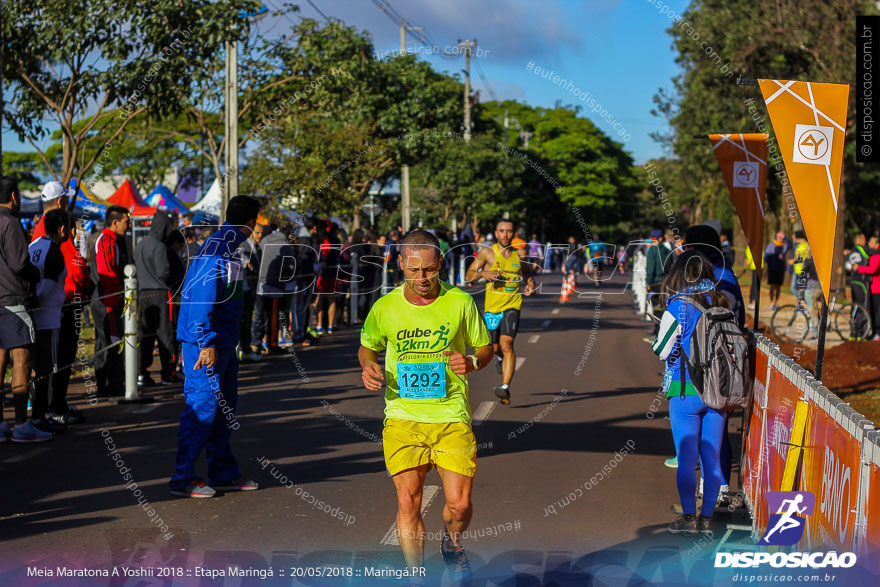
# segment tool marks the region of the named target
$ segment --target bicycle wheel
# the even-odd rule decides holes
[[[870,315],[865,307],[858,303],[847,303],[834,310],[833,325],[834,329],[842,340],[859,340],[868,338],[872,328],[872,323]]]
[[[781,306],[775,311],[771,319],[771,328],[774,335],[781,340],[789,340],[798,343],[804,340],[808,334],[810,322],[807,310],[790,304]]]

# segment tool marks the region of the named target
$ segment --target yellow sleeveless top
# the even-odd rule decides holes
[[[493,271],[498,271],[504,282],[489,282],[486,287],[485,312],[496,313],[511,309],[520,309],[522,301],[521,286],[521,259],[514,249],[508,258],[504,257],[498,244],[491,245],[494,255],[494,262],[488,270]]]

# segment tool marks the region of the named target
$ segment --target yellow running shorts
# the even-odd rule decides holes
[[[470,425],[463,422],[439,423],[424,423],[407,420],[390,418],[385,421],[383,433],[383,443],[386,466],[392,476],[406,470],[426,464],[432,465],[471,477],[475,476],[476,462],[476,440]]]

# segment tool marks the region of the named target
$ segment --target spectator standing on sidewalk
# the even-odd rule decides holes
[[[72,365],[75,361],[82,323],[87,316],[83,309],[94,288],[90,278],[89,267],[75,243],[75,223],[71,223],[69,238],[61,243],[60,249],[63,256],[66,270],[66,278],[64,284],[65,298],[61,313],[56,362],[60,368],[54,372],[49,382],[50,412],[47,419],[65,425],[77,424],[85,421],[85,416],[74,406],[70,406],[67,401],[67,394]],[[35,240],[46,235],[45,224],[46,215],[54,209],[69,210],[69,192],[60,182],[52,181],[45,184],[41,194],[44,213],[36,225],[31,239]],[[81,232],[81,242],[86,243],[85,234]],[[80,326],[76,326],[79,318]]]
[[[5,176],[0,179],[0,383],[5,376],[8,358],[13,360],[12,387],[15,422],[13,431],[3,419],[2,400],[0,400],[0,443],[10,439],[14,442],[39,442],[51,439],[52,435],[38,429],[28,420],[27,413],[32,347],[35,340],[34,326],[29,310],[34,304],[35,287],[40,278],[39,270],[31,263],[28,255],[26,234],[19,220],[21,197],[17,182],[13,177]]]
[[[656,296],[660,291],[661,285],[672,265],[675,260],[671,243],[665,242],[663,231],[656,229],[650,232],[650,244],[646,254],[647,311],[659,316],[654,309],[657,303]],[[655,322],[652,336],[643,337],[644,342],[653,343],[659,331],[659,322]]]
[[[157,211],[152,218],[148,235],[139,242],[135,249],[134,257],[138,287],[138,303],[140,314],[140,366],[138,380],[140,386],[155,384],[148,371],[153,361],[153,349],[157,342],[161,367],[159,384],[166,386],[179,381],[176,375],[176,350],[177,344],[175,331],[173,297],[183,280],[180,263],[175,263],[177,255],[169,244],[173,234],[176,230],[171,217],[165,212]]]
[[[262,359],[261,355],[252,351],[251,346],[251,334],[254,311],[256,301],[262,252],[260,245],[265,226],[257,223],[250,237],[243,242],[239,248],[239,253],[245,273],[244,285],[243,314],[241,324],[239,347],[240,348],[239,357],[242,362],[255,362]]]
[[[868,242],[869,252],[868,264],[863,266],[859,266],[857,270],[860,274],[872,275],[870,291],[871,291],[871,301],[873,328],[873,335],[872,340],[876,341],[880,339],[880,237],[873,235]]]
[[[775,236],[775,239],[766,246],[764,254],[764,259],[767,270],[767,281],[769,286],[770,304],[771,302],[770,310],[775,312],[778,308],[781,288],[785,280],[786,266],[786,258],[791,247],[791,243],[785,236],[784,231],[778,231]]]
[[[194,259],[182,289],[181,309],[177,335],[182,344],[185,373],[184,393],[185,405],[180,421],[175,472],[169,484],[172,495],[200,498],[213,497],[217,491],[243,491],[259,489],[256,482],[244,478],[230,447],[229,442],[232,431],[240,427],[236,414],[238,399],[238,358],[235,350],[239,340],[241,315],[243,307],[243,270],[237,248],[254,230],[260,209],[259,201],[247,196],[236,196],[230,200],[226,212],[226,221],[215,234],[208,238]],[[208,485],[196,474],[195,464],[204,450],[208,463]]]
[[[58,433],[66,431],[67,425],[47,418],[49,410],[49,393],[51,377],[58,366],[57,355],[61,322],[61,312],[65,297],[65,281],[67,272],[60,244],[68,241],[70,234],[70,216],[66,211],[56,208],[46,213],[42,219],[45,235],[33,241],[28,248],[31,262],[40,272],[40,280],[36,286],[37,307],[32,313],[35,331],[34,357],[33,361],[35,374],[32,413],[32,424],[43,432]]]
[[[255,353],[260,353],[260,345],[265,335],[267,342],[267,350],[271,353],[285,353],[286,351],[278,346],[279,329],[288,311],[288,296],[285,290],[287,284],[293,279],[294,267],[293,249],[288,240],[288,232],[282,227],[261,239],[261,261],[259,267],[258,285],[253,323],[251,349]]]
[[[107,209],[103,227],[89,256],[89,263],[92,281],[96,284],[95,296],[91,300],[90,307],[95,326],[95,377],[98,397],[121,397],[124,393],[124,360],[119,344],[123,336],[124,284],[123,270],[130,258],[124,237],[130,226],[129,211],[122,207],[114,205]]]

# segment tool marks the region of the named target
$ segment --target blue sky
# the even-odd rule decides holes
[[[490,93],[479,75],[481,68],[498,99],[513,99],[535,106],[551,107],[559,100],[563,104],[582,104],[570,91],[525,69],[530,61],[572,82],[575,87],[590,94],[632,136],[625,146],[638,163],[662,154],[661,147],[650,138],[651,132],[668,130],[665,120],[650,115],[653,96],[660,87],[672,90],[671,78],[678,73],[670,38],[665,32],[672,22],[647,0],[388,0],[398,13],[417,26],[423,26],[428,36],[439,46],[455,45],[459,39],[477,39],[480,48],[488,52],[471,71],[472,88],[480,90],[481,100],[490,100]],[[378,52],[399,50],[399,28],[370,0],[312,0],[322,12],[371,33]],[[450,59],[428,54],[423,57],[440,70],[453,73],[464,69],[464,58]],[[283,18],[276,21],[269,17],[260,22],[261,29],[283,35],[291,24]],[[3,133],[3,149],[12,151],[33,149],[8,131]],[[608,121],[582,109],[581,116],[588,116],[602,129],[619,141]],[[307,2],[301,2],[300,13],[303,17],[324,18]],[[665,0],[677,14],[687,6],[686,0]],[[267,0],[270,9],[280,5],[280,0]],[[408,35],[409,46],[418,47],[420,43]]]

